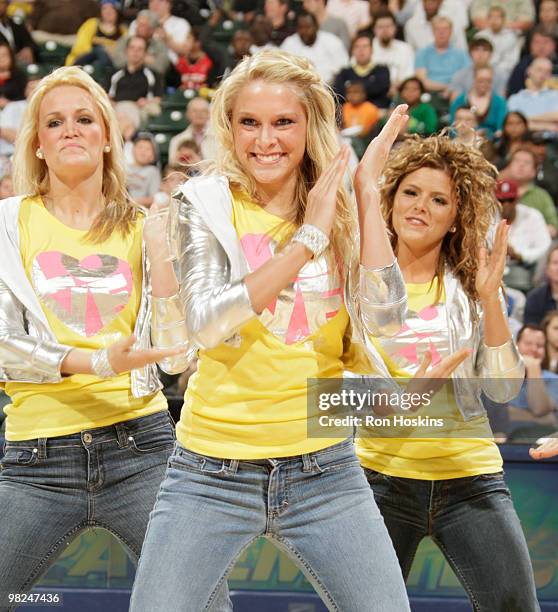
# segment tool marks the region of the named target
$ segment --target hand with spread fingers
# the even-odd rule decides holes
[[[408,107],[405,103],[396,107],[392,113],[378,136],[371,141],[366,150],[355,172],[354,179],[355,190],[365,190],[368,186],[376,187],[379,180],[383,172],[384,166],[389,156],[392,146],[401,130],[408,120],[408,115],[406,114]]]
[[[494,243],[490,255],[487,248],[483,247],[479,249],[479,263],[475,281],[475,285],[481,301],[486,301],[498,295],[502,282],[506,261],[509,227],[504,219],[498,225],[495,235]]]
[[[430,351],[427,351],[418,369],[406,387],[406,391],[410,393],[429,394],[430,398],[434,396],[436,392],[446,384],[457,367],[467,359],[471,354],[471,349],[461,349],[444,358],[435,366],[429,369],[432,361],[432,355]],[[420,408],[420,404],[413,406],[415,410]]]

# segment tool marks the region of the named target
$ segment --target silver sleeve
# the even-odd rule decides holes
[[[359,300],[360,314],[364,328],[371,336],[391,336],[397,333],[404,323],[407,309],[407,295],[404,280],[396,259],[392,264],[380,269],[368,269],[361,265],[359,267]]]
[[[525,365],[512,338],[499,347],[489,347],[481,341],[477,362],[481,372],[482,387],[488,397],[496,402],[503,403],[509,402],[519,394],[525,375]]]
[[[182,305],[178,294],[170,297],[151,297],[152,314],[151,319],[151,338],[152,346],[158,349],[183,348],[182,352],[175,356],[165,358],[158,362],[162,370],[169,374],[178,374],[185,370],[191,360],[189,353],[190,348]]]
[[[230,262],[225,251],[192,203],[182,195],[178,200],[173,201],[173,205],[178,207],[175,219],[176,227],[174,233],[177,261],[177,275],[180,288],[179,293],[184,310],[186,330],[189,341],[205,349],[214,348],[235,334],[239,328],[255,316],[247,289],[243,280],[231,282]]]
[[[62,361],[73,347],[60,344],[29,335],[26,330],[23,306],[4,283],[0,279],[0,378],[5,381],[11,381],[41,383],[54,383],[62,381],[61,368]]]

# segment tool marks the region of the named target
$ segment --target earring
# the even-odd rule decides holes
[[[42,150],[39,146],[39,148],[37,148],[35,153],[36,157],[42,160],[44,159],[44,155]]]
[[[455,225],[451,227],[449,231],[452,233],[455,233],[457,228],[456,227]]]
[[[110,144],[109,146],[108,144],[103,147],[103,151],[106,153],[109,153],[111,150]]]

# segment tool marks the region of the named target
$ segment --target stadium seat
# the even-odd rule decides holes
[[[163,110],[161,114],[158,116],[150,118],[146,125],[146,129],[153,133],[169,133],[173,134],[178,133],[186,129],[188,123],[183,110]]]

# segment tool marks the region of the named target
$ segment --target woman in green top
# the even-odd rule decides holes
[[[431,104],[422,101],[422,96],[426,92],[422,83],[417,77],[409,77],[400,84],[398,92],[399,92],[400,103],[404,103],[408,105],[408,113],[410,118],[408,122],[407,132],[411,134],[418,134],[422,136],[430,135],[436,132],[438,128],[438,118],[435,109]]]

